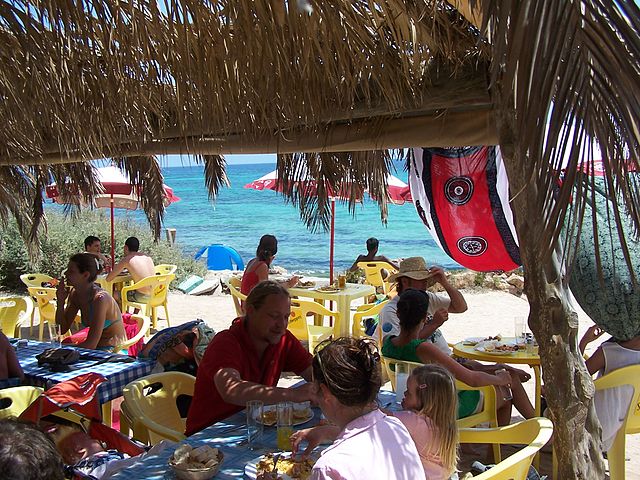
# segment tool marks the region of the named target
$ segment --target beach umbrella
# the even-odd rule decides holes
[[[411,201],[410,187],[399,178],[387,173],[388,196],[388,200],[396,204],[402,204],[407,201]],[[259,190],[271,190],[279,192],[283,192],[283,184],[278,180],[277,170],[275,170],[245,185],[244,188]],[[334,259],[334,246],[335,230],[334,226],[335,212],[335,200],[346,200],[350,197],[347,192],[330,193],[331,207],[330,238],[330,255],[329,264],[330,282],[333,282],[334,277],[333,273]],[[297,182],[301,184],[300,189],[307,195],[313,196],[317,194],[316,180],[309,178]]]
[[[98,182],[101,187],[101,192],[94,197],[94,208],[110,208],[111,244],[111,253],[112,263],[115,259],[114,208],[135,210],[140,207],[140,187],[132,186],[129,177],[115,166],[96,168]],[[74,204],[83,203],[82,192],[77,192],[77,197],[63,196],[58,190],[56,182],[46,187],[46,197],[52,199],[54,203],[63,204]],[[163,185],[164,193],[164,202],[165,207],[180,200],[169,186]]]

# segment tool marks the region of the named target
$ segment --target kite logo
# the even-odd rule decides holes
[[[470,200],[474,189],[473,182],[468,176],[456,176],[458,177],[453,177],[447,180],[444,186],[444,192],[447,199],[452,204],[460,206],[465,204]]]
[[[479,256],[486,252],[488,246],[488,242],[483,237],[475,236],[469,236],[467,237],[463,237],[458,240],[457,245],[458,248],[463,254],[471,256]]]

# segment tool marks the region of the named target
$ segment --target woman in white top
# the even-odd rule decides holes
[[[594,403],[597,415],[602,427],[602,434],[603,450],[608,451],[611,447],[617,433],[625,419],[633,393],[633,388],[629,385],[603,390],[596,390],[594,398]],[[640,364],[640,335],[629,340],[616,342],[613,338],[602,343],[590,358],[585,363],[590,374],[598,373],[599,377],[615,370],[631,365]],[[588,344],[601,336],[605,332],[599,327],[595,325],[588,329],[580,341],[580,350],[583,354]]]
[[[330,479],[389,479],[426,479],[420,458],[410,434],[400,420],[385,414],[377,407],[376,398],[381,385],[381,373],[380,356],[374,342],[368,339],[340,338],[334,341],[328,341],[318,345],[312,364],[314,381],[318,388],[318,400],[323,413],[333,425],[326,426],[327,434],[323,439],[322,429],[315,429],[315,439],[305,438],[311,445],[325,439],[333,440],[333,444],[323,451],[312,472],[311,480]],[[300,441],[305,436],[296,432],[292,437],[294,452],[298,449]]]

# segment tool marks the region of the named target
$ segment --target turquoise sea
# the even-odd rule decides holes
[[[329,232],[311,233],[300,219],[298,210],[274,191],[245,189],[244,185],[274,170],[275,164],[259,164],[227,165],[227,173],[232,187],[222,189],[215,203],[209,202],[202,166],[163,167],[165,182],[182,201],[169,205],[165,212],[164,226],[177,229],[177,241],[186,253],[192,255],[203,246],[215,243],[222,243],[234,247],[246,262],[253,257],[260,237],[268,233],[276,235],[279,242],[275,263],[290,271],[316,276],[329,276]],[[335,236],[335,272],[343,271],[350,267],[357,255],[366,253],[365,240],[373,235],[380,240],[380,253],[390,258],[424,256],[428,262],[450,268],[459,266],[438,248],[422,224],[412,204],[390,205],[388,223],[385,227],[381,222],[377,204],[367,198],[356,210],[355,218],[350,214],[346,204],[336,203]],[[146,219],[141,211],[130,212],[116,211],[118,218],[127,215],[144,223]],[[399,167],[395,175],[406,182],[408,174]]]

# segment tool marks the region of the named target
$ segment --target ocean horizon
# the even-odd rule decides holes
[[[277,168],[275,164],[261,163],[257,164],[227,164],[227,173],[231,186],[221,189],[215,203],[210,201],[204,180],[203,165],[190,164],[174,167],[163,167],[164,181],[181,200],[167,207],[163,222],[162,241],[165,237],[165,228],[176,228],[176,241],[186,255],[192,256],[203,246],[219,243],[235,248],[240,254],[245,264],[254,256],[260,237],[265,234],[274,234],[278,239],[278,253],[273,265],[281,266],[291,272],[309,276],[329,277],[330,232],[311,232],[302,222],[297,208],[285,202],[284,197],[273,191],[245,189],[245,185]],[[422,223],[412,204],[389,205],[388,224],[382,225],[378,205],[367,197],[355,210],[355,217],[350,213],[346,204],[336,201],[334,268],[335,272],[344,271],[350,267],[358,255],[366,253],[366,239],[376,237],[380,242],[379,253],[392,259],[423,255],[428,263],[449,268],[462,268],[445,254],[436,244]],[[148,226],[146,218],[141,210],[131,211],[115,210],[116,218],[127,218]],[[406,182],[407,174],[397,162],[395,175]]]

